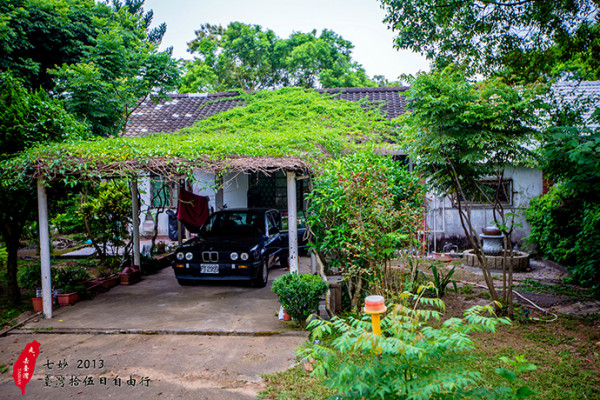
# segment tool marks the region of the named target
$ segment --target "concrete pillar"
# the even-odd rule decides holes
[[[296,174],[292,171],[287,171],[287,194],[288,216],[289,255],[289,264],[290,272],[298,272],[298,241],[297,218],[296,182]]]
[[[183,242],[183,226],[181,222],[182,221],[177,220],[177,241],[179,246],[181,246]],[[180,181],[177,187],[177,199],[178,203],[177,208],[177,213],[179,209],[179,200],[181,193],[181,187],[183,183],[183,182]]]
[[[52,318],[51,268],[50,259],[50,243],[48,217],[47,195],[44,181],[39,177],[37,183],[38,205],[39,228],[40,246],[40,258],[41,264],[42,286],[43,310],[45,318],[50,319]]]
[[[133,263],[141,268],[140,249],[139,216],[138,189],[137,183],[137,179],[138,178],[134,177],[131,182],[132,209],[132,213],[133,241]]]

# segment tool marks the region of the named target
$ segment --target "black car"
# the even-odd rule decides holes
[[[194,281],[209,280],[245,280],[250,281],[257,287],[265,287],[268,281],[269,267],[278,259],[287,260],[288,252],[287,234],[281,234],[281,216],[278,210],[271,209],[230,209],[213,213],[200,230],[197,237],[176,249],[174,260],[172,264],[177,280],[182,286]]]

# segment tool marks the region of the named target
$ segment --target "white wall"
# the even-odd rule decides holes
[[[150,181],[149,177],[139,179],[138,188],[140,192],[141,203],[140,212],[140,235],[152,235],[153,225],[149,222],[145,223],[147,214],[150,209],[151,202]],[[199,196],[209,196],[209,208],[215,209],[215,197],[216,193],[214,189],[215,177],[215,173],[206,173],[196,170],[194,174],[195,181],[192,185],[192,191]],[[168,236],[168,215],[166,211],[159,214],[158,236]],[[176,205],[171,209],[176,212]]]
[[[513,179],[513,205],[505,208],[505,213],[510,212],[521,215],[514,221],[523,225],[515,229],[512,237],[514,241],[519,241],[529,234],[530,229],[522,214],[531,199],[542,194],[542,172],[536,169],[523,167],[511,167],[506,169],[504,179]],[[431,231],[429,238],[433,241],[451,237],[465,237],[464,232],[458,215],[458,211],[451,206],[450,201],[444,198],[429,195],[430,202],[428,207],[427,222],[428,226]],[[482,228],[492,224],[494,220],[492,206],[473,206],[471,217],[475,229],[479,234]],[[443,251],[439,247],[436,251]]]
[[[235,208],[247,208],[248,175],[243,173],[226,173],[223,178],[224,187],[223,190],[223,202],[228,209]]]
[[[138,189],[141,201],[140,210],[140,220],[139,231],[141,236],[146,235],[151,233],[144,230],[146,216],[150,208],[151,203],[150,178],[148,177],[143,177],[138,180]],[[159,222],[159,233],[160,235],[161,227]],[[146,223],[146,227],[149,227],[150,225]]]
[[[216,192],[214,188],[215,184],[215,173],[208,173],[195,170],[194,173],[195,182],[192,184],[193,193],[201,196],[205,196],[209,197],[209,208],[215,209],[215,202]]]

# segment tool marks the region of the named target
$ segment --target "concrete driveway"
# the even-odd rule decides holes
[[[56,309],[52,319],[35,318],[19,329],[0,339],[0,368],[3,364],[10,369],[0,375],[0,399],[62,399],[69,398],[94,399],[107,398],[132,400],[145,398],[186,399],[253,399],[264,386],[260,375],[286,369],[295,363],[294,350],[306,340],[307,334],[296,327],[295,323],[279,321],[277,317],[278,304],[276,296],[271,290],[271,281],[286,271],[271,268],[268,287],[260,289],[234,284],[179,286],[170,267],[131,286],[118,286],[91,300]],[[23,397],[12,379],[12,367],[27,344],[34,340],[41,344],[34,374]],[[305,259],[301,263],[301,272],[306,272],[309,268]]]

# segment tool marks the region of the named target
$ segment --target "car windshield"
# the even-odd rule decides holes
[[[246,236],[259,236],[265,234],[265,229],[264,214],[257,212],[239,211],[241,212],[220,212],[213,214],[200,230],[200,235],[223,235]]]

